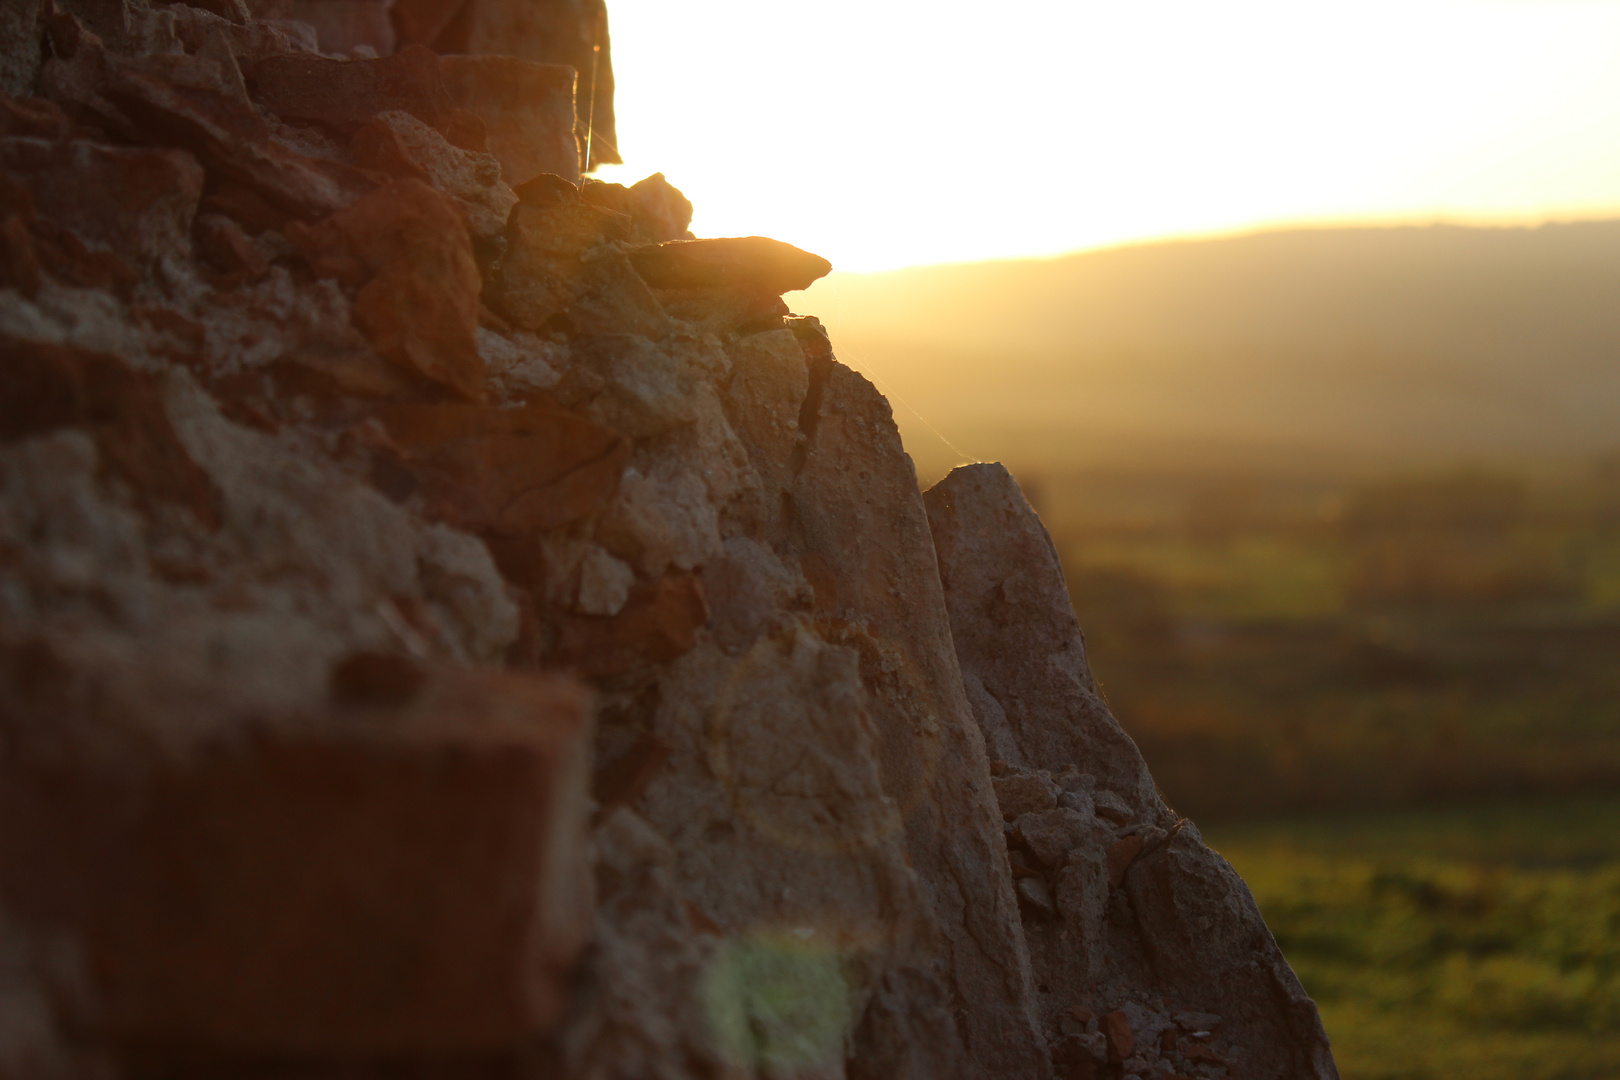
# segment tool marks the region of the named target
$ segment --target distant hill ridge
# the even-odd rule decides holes
[[[824,317],[843,358],[871,373],[969,454],[1010,459],[1091,457],[1124,447],[1245,448],[1262,455],[1286,448],[1335,457],[1439,460],[1582,456],[1620,446],[1620,221],[1593,221],[1526,228],[1428,227],[1298,229],[1219,239],[1145,244],[1050,259],[923,267],[870,275],[835,274],[795,304]],[[899,404],[895,409],[924,473],[951,454]]]

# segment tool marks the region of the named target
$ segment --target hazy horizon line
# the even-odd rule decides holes
[[[917,270],[1013,263],[1053,262],[1069,258],[1148,247],[1214,242],[1285,233],[1418,230],[1432,228],[1453,228],[1486,231],[1537,230],[1541,228],[1620,221],[1620,206],[1588,214],[1521,216],[1461,215],[1349,218],[1308,218],[1196,232],[1173,233],[1105,242],[1092,246],[1018,255],[1002,255],[903,264],[866,269],[844,269],[835,264],[831,275],[871,277]]]

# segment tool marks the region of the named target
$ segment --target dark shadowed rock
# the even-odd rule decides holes
[[[32,84],[42,59],[39,43],[38,19],[43,6],[43,0],[15,0],[0,7],[0,92],[8,94],[24,94]]]
[[[1218,1040],[1243,1060],[1244,1076],[1259,1078],[1337,1077],[1319,1017],[1273,940],[1248,890],[1224,859],[1203,844],[1194,825],[1172,813],[1160,800],[1140,754],[1097,695],[1055,551],[1046,532],[1003,466],[988,464],[959,467],[925,495],[958,658],[974,714],[993,753],[1007,762],[1007,775],[1041,773],[1058,782],[1069,805],[1023,816],[1017,825],[1043,862],[1056,869],[1057,922],[1024,921],[1047,1022],[1054,1025],[1077,1003],[1105,1014],[1110,1062],[1121,1063],[1136,1047],[1131,1021],[1115,1006],[1142,990],[1185,1008],[1219,1009],[1226,1019]],[[1174,1025],[1169,1016],[1145,1011],[1142,1016],[1165,1029]]]
[[[393,12],[401,43],[414,42],[431,45],[440,54],[503,55],[539,64],[567,66],[577,71],[577,143],[583,151],[588,123],[593,127],[592,160],[583,171],[590,171],[600,164],[620,162],[615,125],[613,68],[607,14],[603,0],[396,0]]]
[[[247,73],[250,91],[257,104],[282,119],[323,124],[347,135],[381,112],[404,111],[443,133],[451,129],[454,109],[440,76],[438,57],[428,49],[413,45],[392,56],[368,60],[341,60],[316,56],[286,56],[264,59]]]
[[[629,256],[638,273],[653,287],[674,289],[732,287],[753,288],[778,294],[805,289],[832,270],[829,261],[782,242],[760,237],[679,241],[634,249]]]
[[[379,57],[394,53],[396,38],[387,0],[294,0],[290,16],[314,28],[320,50],[326,54],[348,55],[360,49],[368,49]]]

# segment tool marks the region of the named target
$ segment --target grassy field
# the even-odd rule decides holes
[[[1206,827],[1206,837],[1247,879],[1282,948],[1321,1009],[1345,1080],[1595,1080],[1620,1076],[1620,799],[1546,803],[1498,803],[1442,810],[1311,817]]]
[[[1463,472],[1357,481],[1209,477],[1197,475],[1044,477],[1033,485],[1060,552],[1098,682],[1173,805],[1198,819],[1337,809],[1364,810],[1508,796],[1527,797],[1620,789],[1620,476],[1611,470],[1534,483],[1505,473]]]

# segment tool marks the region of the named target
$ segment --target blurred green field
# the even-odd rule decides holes
[[[1495,803],[1439,810],[1309,817],[1207,826],[1205,837],[1247,879],[1280,945],[1321,1009],[1345,1080],[1591,1080],[1620,1076],[1620,798],[1549,803]]]
[[[1097,678],[1116,715],[1139,743],[1171,805],[1199,819],[1318,810],[1390,808],[1486,798],[1620,790],[1620,470],[1605,458],[1589,469],[1534,477],[1478,470],[1378,477],[1214,475],[1187,469],[1156,474],[1085,474],[1037,477],[1029,485],[1058,547]]]

